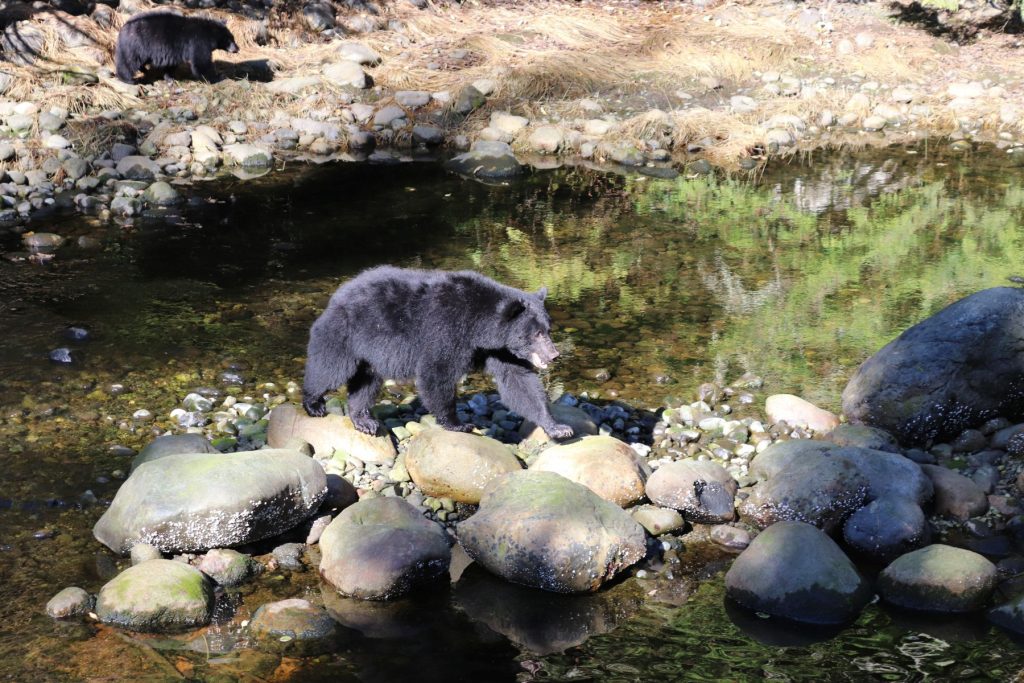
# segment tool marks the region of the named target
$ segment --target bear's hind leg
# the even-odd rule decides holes
[[[530,369],[511,361],[492,356],[485,361],[485,370],[494,377],[503,402],[508,408],[537,424],[553,439],[563,439],[573,436],[574,430],[568,425],[556,423],[551,414],[543,387],[537,374]]]
[[[455,402],[456,384],[460,375],[452,376],[451,366],[443,361],[430,364],[424,362],[417,371],[416,382],[422,401],[428,410],[434,415],[438,425],[447,430],[461,432],[471,432],[474,426],[461,423],[456,415]]]
[[[356,374],[347,382],[349,413],[355,427],[360,431],[374,436],[377,432],[380,423],[371,417],[370,411],[383,384],[383,378],[377,374],[367,364],[361,364]]]

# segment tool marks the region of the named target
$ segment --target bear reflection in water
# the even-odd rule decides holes
[[[423,404],[446,430],[469,432],[473,426],[461,424],[456,416],[455,399],[458,380],[469,371],[482,368],[494,377],[505,406],[542,427],[552,439],[572,437],[572,427],[554,422],[541,381],[533,368],[543,369],[559,355],[550,337],[550,319],[544,307],[546,288],[532,294],[510,287],[471,271],[449,272],[402,269],[384,266],[365,271],[336,290],[327,307],[311,328],[303,392],[303,406],[310,416],[323,416],[326,412],[324,394],[344,384],[348,389],[349,414],[359,431],[375,434],[379,426],[369,413],[385,378],[401,379],[414,377]]]

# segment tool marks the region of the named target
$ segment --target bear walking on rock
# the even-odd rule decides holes
[[[116,73],[120,80],[130,83],[136,82],[136,72],[144,71],[147,64],[155,75],[165,74],[180,64],[188,62],[194,77],[212,82],[218,79],[211,60],[213,50],[218,49],[233,53],[239,49],[231,32],[223,23],[209,18],[183,16],[167,12],[151,12],[132,17],[124,24],[119,33],[115,53]]]
[[[448,272],[379,267],[362,273],[338,289],[310,331],[302,404],[310,416],[323,416],[326,412],[324,394],[346,383],[350,417],[359,431],[375,434],[379,424],[369,413],[385,378],[414,378],[423,403],[445,430],[471,432],[472,426],[459,423],[455,409],[457,381],[470,370],[482,367],[493,376],[506,406],[542,427],[553,439],[573,436],[572,427],[554,422],[539,378],[533,368],[544,368],[559,355],[550,337],[550,319],[544,307],[545,288],[534,294],[508,287],[472,271]]]

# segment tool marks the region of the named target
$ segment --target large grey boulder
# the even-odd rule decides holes
[[[202,434],[177,434],[159,436],[142,449],[139,454],[135,456],[131,464],[132,473],[141,465],[147,462],[169,456],[184,453],[218,453],[217,449]]]
[[[431,427],[417,434],[409,441],[405,463],[412,480],[417,484],[425,495],[451,498],[457,501],[474,504],[478,503],[485,487],[490,481],[501,474],[522,469],[522,464],[509,448],[496,440],[475,434],[454,432]]]
[[[162,631],[186,629],[204,625],[209,622],[213,601],[213,583],[198,570],[185,563],[171,560],[155,559],[129,568],[103,586],[98,595],[95,610],[101,622],[136,631]]]
[[[725,577],[726,595],[748,609],[800,622],[822,624],[839,624],[853,620],[873,596],[870,586],[834,541],[818,528],[802,522],[785,521],[776,523],[759,534],[735,561]]]
[[[995,587],[997,576],[996,567],[983,556],[968,550],[939,544],[935,544],[901,556],[884,569],[878,577],[877,588],[880,596],[889,603],[909,609],[924,611],[954,613],[974,611],[985,606]]]
[[[587,487],[603,498],[624,508],[640,500],[644,494],[644,483],[648,474],[633,449],[623,442],[608,436],[587,436],[581,439],[549,448],[542,453],[530,467],[531,470],[553,472]]]
[[[389,599],[405,594],[418,585],[435,580],[447,574],[451,553],[446,534],[441,526],[425,518],[417,509],[401,498],[377,498],[361,501],[347,508],[327,527],[320,539],[321,560],[320,575],[343,595],[364,599]]]
[[[1024,288],[998,287],[978,292],[956,302],[907,330],[868,359],[858,368],[844,390],[842,398],[843,409],[851,422],[868,424],[890,431],[902,444],[918,444],[951,438],[989,418],[1001,415],[1012,419],[1024,416],[1024,354],[1019,353],[1024,340]]]
[[[711,461],[681,460],[662,465],[649,478],[646,488],[647,496],[653,503],[681,511],[687,520],[700,523],[717,524],[732,521],[735,517],[734,499],[738,488],[735,480],[720,464]]]
[[[291,528],[314,513],[327,492],[326,475],[318,462],[296,451],[269,449],[228,455],[200,453],[177,454],[148,462],[138,467],[119,489],[111,505],[94,527],[95,538],[116,552],[125,554],[137,543],[148,543],[165,552],[203,552],[211,548],[237,545],[271,537]]]
[[[527,471],[505,474],[491,482],[481,500],[478,512],[458,526],[459,542],[470,556],[490,571],[510,581],[551,591],[566,593],[593,591],[622,571],[640,560],[645,554],[645,534],[641,526],[617,505],[600,497],[588,488],[553,472]]]

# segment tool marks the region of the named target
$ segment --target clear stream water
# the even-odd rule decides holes
[[[69,238],[48,264],[19,260],[20,236],[0,234],[0,466],[0,676],[8,680],[401,681],[880,680],[1010,680],[1024,669],[1024,649],[978,618],[920,618],[871,605],[854,624],[838,632],[794,630],[734,609],[723,601],[722,558],[682,557],[686,569],[672,581],[627,580],[593,597],[556,596],[500,583],[471,567],[453,588],[390,605],[356,604],[321,595],[314,572],[268,574],[241,590],[234,618],[189,636],[131,636],[93,625],[54,623],[41,612],[48,597],[69,584],[95,591],[124,564],[92,539],[90,529],[119,484],[111,474],[129,464],[111,445],[141,448],[153,434],[123,429],[139,407],[164,416],[194,387],[215,384],[225,367],[241,372],[253,392],[258,383],[300,380],[308,327],[339,283],[364,267],[379,264],[476,270],[526,290],[546,285],[561,355],[549,379],[551,386],[653,408],[693,400],[698,383],[752,372],[764,378],[766,393],[791,392],[837,410],[840,391],[856,365],[906,327],[968,293],[1024,273],[1024,183],[1018,168],[996,149],[955,156],[925,147],[813,156],[772,165],[751,178],[663,180],[580,169],[539,172],[510,186],[487,186],[446,175],[433,162],[386,166],[346,165],[300,168],[255,181],[223,180],[194,187],[188,204],[119,225],[56,212],[33,227]],[[365,633],[346,631],[336,653],[305,659],[281,658],[244,648],[238,622],[264,601],[301,595],[370,624]],[[74,349],[76,364],[55,366],[46,355],[60,345]],[[68,342],[62,334],[73,323],[91,331],[87,342]],[[80,503],[86,489],[101,499],[99,506]]]

